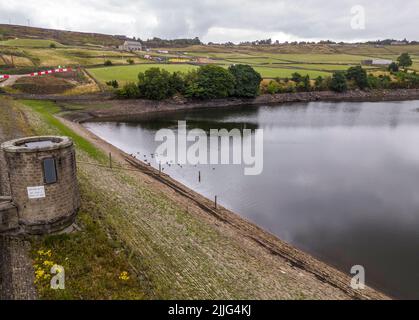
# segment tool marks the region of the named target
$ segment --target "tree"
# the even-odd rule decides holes
[[[116,89],[117,88],[119,87],[119,84],[117,80],[112,80],[105,83],[109,86],[111,86]]]
[[[171,81],[172,76],[167,70],[161,69],[157,67],[154,67],[138,74],[138,86],[141,96],[147,99],[156,100],[162,100],[168,98],[174,94]]]
[[[347,90],[347,82],[346,77],[344,72],[340,71],[333,73],[333,75],[330,84],[330,89],[337,92],[343,92]]]
[[[354,66],[356,67],[351,67],[347,70],[346,74],[346,78],[349,80],[353,80],[360,89],[364,89],[368,87],[368,81],[367,72],[360,66]]]
[[[315,80],[315,88],[317,88],[321,86],[323,84],[324,80],[322,76],[318,76]]]
[[[227,70],[222,67],[214,65],[206,65],[200,67],[196,74],[196,78],[194,82],[190,83],[186,91],[188,96],[195,97],[203,99],[222,98],[230,96],[234,93],[235,83],[235,79],[233,75]]]
[[[322,76],[318,76],[315,80],[314,89],[318,91],[323,91],[328,89],[326,79],[325,80]]]
[[[311,84],[309,75],[307,75],[303,77],[302,80],[301,85],[302,83],[302,89],[305,91],[311,91]]]
[[[251,66],[239,64],[240,65],[231,65],[228,70],[232,74],[235,79],[235,82],[233,95],[237,97],[256,97],[259,93],[260,84],[262,80],[262,78],[260,74],[254,70]]]
[[[375,75],[369,74],[368,77],[369,87],[375,89],[386,89],[390,88],[391,83],[391,79],[389,76],[385,76],[381,75],[377,77],[373,76]]]
[[[296,72],[292,74],[291,79],[293,81],[297,83],[301,82],[303,79],[302,75],[297,72]]]
[[[411,58],[409,54],[407,53],[402,53],[398,58],[397,60],[399,64],[400,67],[405,68],[410,67],[413,63]]]
[[[186,85],[185,76],[186,75],[181,72],[174,72],[171,76],[169,80],[170,86],[170,91],[171,95],[178,93],[184,94],[186,89]]]
[[[279,83],[277,81],[273,80],[271,80],[268,85],[266,89],[267,93],[272,94],[278,93],[280,89]]]
[[[140,96],[140,92],[138,87],[135,83],[129,82],[130,83],[126,83],[121,89],[117,91],[117,95],[120,97],[128,99],[132,99],[139,98]]]
[[[397,63],[393,62],[388,66],[388,70],[391,72],[395,72],[394,73],[399,71],[399,67]]]

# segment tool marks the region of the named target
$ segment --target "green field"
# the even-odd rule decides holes
[[[311,79],[312,78],[315,78],[319,76],[326,77],[324,76],[329,76],[332,74],[327,72],[321,71],[303,69],[281,68],[273,67],[275,68],[267,67],[254,67],[255,70],[260,73],[263,78],[289,78],[291,77],[293,73],[297,72],[301,74],[302,75],[309,75]]]
[[[30,47],[45,48],[49,47],[53,42],[57,48],[60,47],[64,47],[63,45],[53,40],[33,39],[10,39],[12,40],[0,41],[0,46],[24,47]]]
[[[89,69],[90,73],[98,80],[104,83],[104,82],[112,80],[117,80],[123,82],[137,81],[137,77],[139,72],[143,72],[148,69],[152,67],[157,67],[162,68],[170,72],[174,72],[179,71],[186,72],[197,68],[196,66],[185,64],[138,64],[140,65],[120,66],[97,68],[93,68]]]
[[[415,62],[411,69],[419,70],[419,46],[395,46],[377,47],[373,45],[311,45],[301,46],[293,45],[271,46],[257,46],[253,47],[239,46],[230,47],[222,46],[195,46],[183,48],[161,48],[169,52],[165,54],[158,53],[159,49],[155,48],[150,51],[138,52],[121,52],[114,49],[102,47],[72,46],[63,46],[58,43],[56,49],[48,48],[52,40],[23,39],[14,39],[0,42],[1,69],[11,65],[11,56],[14,56],[13,62],[16,67],[48,67],[61,65],[68,66],[96,67],[91,69],[92,75],[102,82],[117,80],[121,82],[135,81],[139,72],[156,65],[170,71],[186,71],[197,67],[186,64],[150,64],[148,60],[143,59],[142,55],[149,54],[154,57],[177,57],[186,55],[194,59],[202,58],[201,63],[217,64],[226,67],[232,64],[247,64],[252,66],[265,78],[283,78],[290,77],[295,71],[303,75],[308,75],[312,78],[331,75],[333,71],[345,70],[352,66],[359,65],[362,60],[377,58],[396,60],[400,51],[410,52]],[[108,59],[116,66],[112,67],[95,68],[105,64]],[[127,59],[134,60],[135,65],[128,65]],[[364,67],[371,70],[383,70],[379,68]]]
[[[115,51],[96,50],[92,50],[80,48],[62,49],[35,49],[31,48],[24,51],[31,57],[39,60],[39,65],[44,66],[67,65],[75,65],[88,66],[104,64],[105,60],[109,60],[114,64],[127,64],[127,59],[132,59],[137,63],[144,61],[137,56],[129,53],[123,53]]]

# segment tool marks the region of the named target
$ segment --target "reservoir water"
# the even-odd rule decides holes
[[[403,102],[332,103],[318,102],[276,106],[240,107],[218,110],[199,110],[161,115],[156,119],[85,123],[86,127],[100,137],[141,160],[150,161],[154,167],[159,167],[150,154],[154,153],[159,143],[154,141],[156,131],[162,128],[177,129],[177,120],[186,120],[188,129],[201,128],[207,132],[211,129],[264,129],[264,164],[262,174],[255,176],[244,176],[243,165],[163,165],[164,172],[198,192],[212,199],[217,195],[219,203],[254,222],[282,239],[349,274],[352,266],[361,264],[366,270],[366,283],[396,298],[419,298],[419,101]],[[201,171],[201,182],[198,181],[198,171]]]

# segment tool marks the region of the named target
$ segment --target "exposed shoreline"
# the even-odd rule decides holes
[[[37,97],[29,96],[24,97],[30,99],[37,98],[56,101],[58,103],[79,103],[87,106],[91,104],[106,103],[110,107],[75,112],[71,112],[67,117],[73,121],[78,122],[96,121],[117,120],[124,120],[128,118],[132,120],[158,116],[158,114],[186,110],[252,106],[282,104],[289,103],[323,101],[338,102],[366,102],[419,100],[419,89],[398,89],[394,90],[349,91],[342,93],[338,93],[330,91],[277,94],[271,95],[267,94],[259,96],[253,99],[245,99],[233,98],[206,100],[189,100],[173,99],[162,101],[155,101],[139,99],[127,100],[118,100],[112,99],[108,96],[90,96],[90,100],[78,97],[50,97],[41,96]]]

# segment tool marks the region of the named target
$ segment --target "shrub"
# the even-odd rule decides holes
[[[367,72],[360,66],[354,66],[356,67],[351,67],[347,70],[346,74],[346,78],[349,80],[355,81],[354,82],[358,88],[363,89],[367,88],[368,86],[368,81]]]
[[[129,82],[130,83],[126,83],[121,89],[117,91],[117,95],[122,98],[130,99],[139,98],[140,96],[140,91],[138,87],[135,83]]]
[[[311,86],[309,74],[305,76],[301,77],[301,81],[297,83],[297,91],[303,91],[301,92],[311,91]]]
[[[296,91],[296,86],[294,82],[290,81],[289,81],[285,83],[284,88],[284,93],[295,93]]]
[[[106,81],[106,85],[111,86],[116,89],[117,88],[119,87],[119,84],[117,80],[112,80],[107,82]]]
[[[328,90],[328,79],[330,79],[330,77],[326,78],[326,79],[320,76],[318,76],[315,80],[314,86],[314,90],[319,91],[324,91]]]
[[[375,89],[387,89],[391,87],[391,79],[389,76],[385,76],[381,75],[377,77],[376,77],[373,75],[368,75],[368,79],[369,87]]]
[[[186,89],[186,85],[185,74],[184,74],[181,72],[174,72],[171,76],[169,80],[170,84],[170,90],[172,95],[176,93],[185,94]]]
[[[107,60],[104,62],[104,66],[112,66],[113,64],[111,60]]]
[[[388,69],[389,71],[394,73],[399,71],[399,67],[397,63],[393,62],[388,66]]]
[[[280,89],[280,86],[278,82],[274,80],[271,80],[268,85],[266,89],[267,93],[272,94],[278,93]]]
[[[296,72],[292,74],[291,80],[295,82],[296,83],[298,83],[302,81],[303,80],[303,76],[297,72]]]
[[[56,44],[54,43],[50,43],[49,47],[53,49],[57,48],[56,47]]]
[[[251,66],[239,64],[240,65],[234,65],[230,66],[228,70],[233,76],[235,80],[234,85],[234,90],[233,95],[237,97],[256,97],[259,93],[260,84],[262,80],[262,78],[260,74],[254,70]]]
[[[415,88],[419,88],[419,76],[415,73],[399,72],[396,74],[397,78],[397,86],[400,88],[408,88],[406,89]]]
[[[343,92],[347,90],[347,82],[346,77],[344,72],[340,71],[334,73],[330,82],[330,89],[336,92]]]
[[[135,64],[134,63],[134,60],[130,58],[128,60],[127,58],[127,63],[131,65]]]

